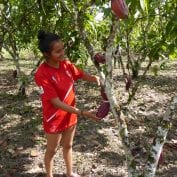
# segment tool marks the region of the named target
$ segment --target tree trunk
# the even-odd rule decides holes
[[[161,123],[161,127],[160,125],[157,130],[157,135],[155,139],[154,138],[154,143],[151,149],[148,160],[145,171],[146,171],[145,176],[148,177],[154,177],[157,167],[159,159],[160,156],[162,152],[163,146],[165,142],[167,134],[172,124],[172,121],[177,118],[177,95],[173,97],[168,108],[165,113],[163,117],[163,119]]]

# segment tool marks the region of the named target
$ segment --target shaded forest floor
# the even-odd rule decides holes
[[[0,177],[45,177],[43,159],[45,147],[45,139],[41,124],[41,105],[35,84],[32,82],[27,89],[27,98],[23,99],[17,96],[17,92],[16,79],[13,78],[13,68],[8,60],[1,60],[0,71],[1,71],[0,78]],[[78,125],[73,147],[74,151],[73,155],[74,161],[74,170],[85,177],[127,177],[127,172],[125,161],[125,157],[118,131],[115,121],[110,113],[105,119],[99,122],[94,122],[88,119],[81,117],[79,119]],[[150,71],[142,81],[139,89],[129,108],[135,116],[127,119],[128,128],[130,132],[130,137],[135,155],[141,159],[143,164],[146,153],[145,146],[151,143],[158,125],[172,97],[177,91],[177,61],[167,63],[165,70],[160,71],[156,77]],[[166,143],[163,151],[164,159],[159,166],[157,173],[157,177],[177,177],[177,120],[174,120],[173,126],[168,134]],[[101,102],[99,88],[92,84],[80,81],[76,85],[76,91],[78,107],[90,110],[95,110]],[[125,90],[125,85],[119,69],[114,69],[114,79],[115,95],[123,103],[127,98],[128,94]],[[56,177],[62,176],[65,171],[61,148],[60,147],[55,158],[54,172]],[[30,70],[29,66],[24,65],[24,72]]]

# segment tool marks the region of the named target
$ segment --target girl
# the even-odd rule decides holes
[[[79,79],[81,79],[99,84],[99,77],[92,75],[87,74],[78,68],[67,59],[64,56],[64,46],[62,41],[58,35],[51,33],[41,31],[38,33],[39,47],[40,51],[42,52],[46,60],[40,65],[35,74],[35,80],[40,89],[43,113],[43,125],[47,140],[47,144],[44,161],[47,177],[53,177],[52,173],[53,163],[53,159],[56,152],[57,148],[62,140],[63,153],[63,157],[65,162],[66,168],[66,177],[78,177],[80,176],[72,172],[72,149],[73,139],[75,132],[77,121],[77,115],[86,116],[94,120],[99,120],[94,114],[88,111],[82,110],[75,107],[75,103],[74,82]]]

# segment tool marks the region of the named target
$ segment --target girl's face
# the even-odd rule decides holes
[[[49,53],[49,58],[47,59],[54,61],[52,62],[57,62],[64,59],[65,52],[64,51],[64,46],[62,41],[56,41],[54,42],[53,43],[52,48],[50,54]]]

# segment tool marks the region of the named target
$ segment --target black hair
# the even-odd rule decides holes
[[[38,46],[39,50],[43,53],[45,52],[47,53],[51,51],[52,45],[54,41],[59,41],[60,39],[60,37],[56,34],[48,32],[46,32],[42,30],[41,29],[38,33]]]

